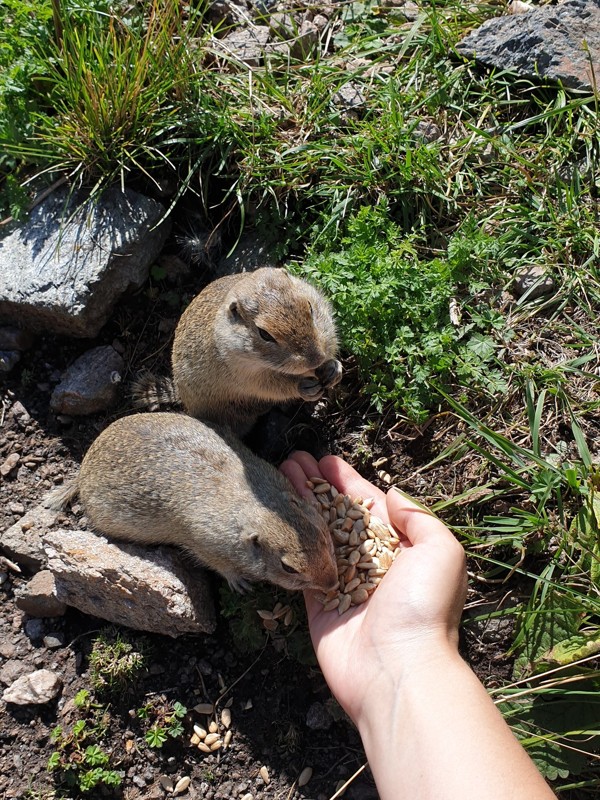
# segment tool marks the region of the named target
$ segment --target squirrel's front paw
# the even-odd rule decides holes
[[[315,374],[321,383],[324,389],[330,388],[340,382],[342,375],[342,366],[341,362],[335,359],[330,359],[322,364],[319,368],[315,370]]]
[[[306,401],[313,402],[319,400],[322,396],[324,392],[324,386],[318,378],[314,377],[305,377],[300,380],[298,386],[299,393],[301,398]]]

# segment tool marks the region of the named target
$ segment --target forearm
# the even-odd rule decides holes
[[[357,721],[368,759],[382,800],[482,800],[549,800],[554,796],[490,699],[482,685],[454,648],[450,646],[442,652],[438,651],[428,659],[420,658],[404,668],[402,674],[373,676],[378,691],[365,715]]]

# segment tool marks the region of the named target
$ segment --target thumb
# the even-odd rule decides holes
[[[394,487],[388,491],[386,497],[387,509],[390,521],[396,528],[406,536],[412,545],[431,543],[441,544],[446,542],[451,543],[460,547],[449,530],[430,510]]]

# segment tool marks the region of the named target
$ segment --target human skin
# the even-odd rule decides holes
[[[327,456],[318,462],[307,453],[296,452],[280,467],[303,497],[312,497],[305,481],[312,476],[323,477],[347,495],[374,498],[372,513],[393,524],[401,534],[402,550],[370,600],[339,617],[336,611],[326,612],[311,593],[305,593],[311,637],[321,669],[332,692],[358,728],[382,800],[542,800],[555,797],[499,713],[479,680],[458,653],[458,627],[466,596],[466,568],[463,548],[439,519],[395,489],[384,494],[338,457]]]

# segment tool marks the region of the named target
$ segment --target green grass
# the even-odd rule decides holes
[[[466,32],[505,8],[499,1],[471,7],[453,0],[422,4],[415,20],[372,2],[340,4],[314,48],[299,59],[275,54],[251,69],[220,49],[201,5],[185,12],[164,0],[111,13],[108,4],[7,0],[0,9],[0,201],[3,213],[24,214],[31,182],[68,175],[71,183],[98,189],[114,181],[151,189],[168,175],[178,181],[169,212],[184,193],[195,193],[209,227],[222,230],[232,245],[245,224],[269,238],[280,256],[293,256],[294,269],[325,288],[337,310],[345,354],[360,376],[362,408],[372,427],[390,429],[397,423],[418,438],[413,422],[448,425],[430,462],[418,468],[431,482],[430,500],[461,537],[469,553],[472,590],[478,599],[492,586],[500,592],[495,609],[482,615],[512,619],[514,674],[509,683],[488,688],[544,772],[567,797],[592,797],[599,786],[597,680],[590,660],[600,651],[598,466],[597,461],[600,279],[599,256],[600,133],[597,98],[571,95],[559,87],[479,68],[455,55],[454,46]],[[538,301],[514,296],[515,275],[529,265],[542,265],[556,282],[554,292]],[[362,93],[364,106],[347,112],[336,93],[349,82]],[[446,475],[470,475],[455,492]],[[434,132],[428,140],[419,132],[424,123]],[[515,602],[501,604],[506,592]]]

